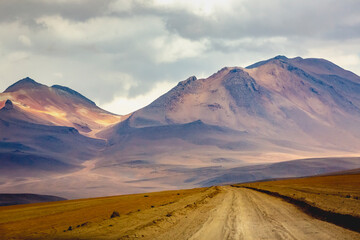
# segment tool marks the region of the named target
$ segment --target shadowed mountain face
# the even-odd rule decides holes
[[[2,176],[10,179],[17,176],[25,177],[44,176],[62,173],[74,172],[83,168],[82,163],[97,156],[105,146],[105,140],[90,138],[93,133],[105,127],[113,121],[119,121],[120,117],[107,112],[97,107],[94,103],[75,91],[65,87],[56,86],[50,87],[40,84],[29,78],[25,78],[8,87],[0,96],[0,104],[2,108],[0,112],[0,157],[1,161],[0,172]],[[110,122],[106,123],[107,118]]]
[[[57,173],[73,171],[77,169],[82,169],[81,164],[85,161],[93,158],[98,155],[98,152],[106,146],[104,140],[90,138],[82,135],[73,127],[46,125],[34,115],[23,110],[17,106],[13,105],[12,101],[7,100],[4,107],[0,111],[0,155],[1,163],[0,172],[3,177],[22,176],[35,176],[41,174]]]
[[[360,167],[356,158],[344,161],[337,158],[298,162],[271,165],[277,162],[294,159],[335,156],[355,156],[359,153],[360,139],[360,77],[323,59],[287,58],[283,55],[251,65],[247,68],[225,67],[206,79],[188,78],[147,106],[127,116],[118,116],[100,109],[93,102],[74,90],[58,85],[48,87],[28,78],[19,81],[0,94],[0,158],[2,162],[0,170],[9,180],[0,179],[0,190],[18,189],[24,192],[29,189],[41,193],[47,193],[69,197],[94,196],[198,186],[275,177],[301,176],[329,171],[343,170]]]

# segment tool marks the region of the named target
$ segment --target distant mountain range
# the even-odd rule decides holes
[[[45,195],[29,194],[1,194],[0,192],[0,206],[6,206],[22,204],[38,203],[45,202],[61,201],[66,200],[66,199],[54,196]]]
[[[99,108],[96,104],[79,93],[66,87],[57,85],[50,87],[40,84],[29,78],[22,79],[5,90],[0,97],[0,192],[30,192],[63,196],[68,198],[107,195],[228,183],[234,181],[247,181],[275,177],[302,176],[330,171],[337,171],[360,167],[359,158],[351,158],[359,155],[360,147],[360,77],[326,60],[318,59],[287,58],[282,55],[244,68],[227,66],[206,79],[188,78],[147,106],[126,116],[115,115]],[[288,160],[314,157],[318,159],[279,163],[274,169],[274,163]],[[341,157],[328,159],[324,157]],[[288,166],[296,166],[296,170]]]

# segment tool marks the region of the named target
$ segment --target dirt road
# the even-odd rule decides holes
[[[114,197],[77,200],[54,203],[24,206],[4,207],[2,213],[0,210],[0,239],[107,239],[165,239],[178,240],[189,239],[193,240],[230,239],[318,239],[360,239],[360,234],[323,221],[317,220],[307,215],[294,206],[275,197],[249,189],[224,186],[198,189],[133,195],[128,195]],[[119,218],[108,218],[114,208],[121,213]],[[84,222],[84,226],[77,225]],[[69,226],[74,226],[69,230]]]
[[[200,223],[197,230],[191,229],[192,233],[185,231],[178,239],[189,239],[193,240],[204,239],[208,240],[215,239],[360,239],[360,234],[350,231],[326,222],[315,219],[307,215],[292,205],[277,198],[251,190],[242,188],[222,187],[222,193],[213,201],[219,201],[209,212],[198,215],[191,220],[192,224]],[[177,226],[181,226],[181,222],[171,230],[170,228],[166,235],[171,236],[173,231],[176,231]],[[187,218],[191,219],[191,212]],[[203,216],[207,220],[201,219]],[[160,239],[165,236],[159,236]]]

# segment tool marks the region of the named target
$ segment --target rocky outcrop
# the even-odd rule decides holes
[[[5,103],[5,107],[4,105],[3,109],[8,110],[12,110],[14,107],[12,101],[8,99]]]

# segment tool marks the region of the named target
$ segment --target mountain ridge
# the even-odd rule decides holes
[[[52,85],[51,88],[59,89],[68,93],[72,95],[74,95],[82,99],[83,99],[91,104],[96,106],[95,102],[92,101],[84,96],[78,92],[70,88],[64,86],[58,85]]]

